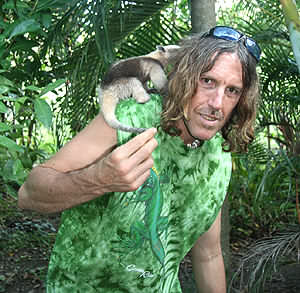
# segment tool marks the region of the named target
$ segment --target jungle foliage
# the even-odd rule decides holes
[[[48,0],[4,0],[0,10],[0,169],[0,193],[16,196],[16,191],[36,162],[42,161],[57,150],[69,139],[85,126],[99,112],[96,89],[103,73],[114,60],[147,53],[153,50],[157,44],[173,44],[190,31],[189,1],[159,0],[114,1]],[[279,0],[234,1],[230,9],[218,12],[218,23],[235,27],[256,39],[263,51],[259,69],[261,84],[261,99],[257,122],[256,138],[246,155],[234,154],[234,170],[229,193],[231,206],[232,236],[255,239],[265,236],[283,242],[282,237],[272,238],[280,230],[289,233],[294,248],[286,250],[293,258],[297,248],[300,218],[298,194],[300,167],[300,75],[282,8]],[[252,283],[247,280],[242,285],[249,284],[251,292],[260,292],[266,278],[270,278],[273,264],[282,264],[281,258],[269,257],[266,262],[257,263],[257,254],[253,251],[267,251],[255,245],[241,266],[241,274],[248,263],[258,265],[256,272],[263,272],[260,279],[252,275]],[[268,248],[277,249],[278,255],[282,246],[271,246],[265,241]],[[296,6],[299,13],[300,0],[295,0]]]
[[[236,229],[232,234],[240,238],[242,234],[247,238],[260,239],[250,247],[247,253],[234,277],[238,282],[239,289],[246,287],[249,292],[263,292],[266,280],[271,278],[274,271],[288,263],[298,263],[300,224],[299,195],[300,155],[300,73],[296,60],[291,41],[289,28],[286,24],[280,1],[245,1],[237,1],[230,11],[226,11],[221,17],[224,22],[242,30],[254,37],[259,43],[263,51],[259,67],[261,86],[261,97],[256,130],[256,138],[246,155],[234,155],[234,169],[230,192],[232,226]],[[300,1],[296,2],[298,13],[300,9]]]
[[[96,114],[99,109],[96,94],[96,88],[103,73],[110,63],[119,58],[125,58],[130,56],[144,54],[153,50],[157,44],[168,44],[177,42],[187,30],[188,9],[185,4],[170,0],[154,1],[69,1],[59,0],[55,1],[43,0],[39,1],[5,0],[1,6],[0,33],[0,133],[0,191],[16,196],[16,190],[24,180],[34,163],[38,163],[60,148],[72,136],[84,127]],[[53,93],[57,96],[52,100]]]

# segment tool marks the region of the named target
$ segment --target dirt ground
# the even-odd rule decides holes
[[[47,216],[34,213],[21,211],[16,206],[16,201],[12,199],[8,199],[0,202],[0,292],[11,293],[45,293],[45,278],[51,249],[54,243],[56,232],[59,225],[59,215],[53,215]],[[270,293],[300,293],[300,264],[288,265],[274,275],[272,282],[267,283],[265,292]],[[196,293],[192,272],[191,260],[188,254],[181,264],[180,268],[179,277],[181,282],[183,293]],[[242,255],[240,251],[233,250],[232,253],[232,264],[234,269]],[[233,290],[234,293],[246,293],[246,290]]]

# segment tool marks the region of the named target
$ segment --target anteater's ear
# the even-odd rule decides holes
[[[166,51],[164,47],[165,46],[159,45],[155,48],[157,48],[157,50],[164,52]]]

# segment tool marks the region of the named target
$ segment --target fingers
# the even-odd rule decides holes
[[[132,191],[138,189],[145,181],[149,177],[150,173],[150,169],[153,164],[152,158],[148,159],[137,167],[129,168],[125,161],[118,162],[112,160],[109,154],[108,156],[98,162],[95,176],[97,184],[101,187],[104,192],[123,192]]]
[[[125,144],[117,148],[109,155],[104,160],[105,167],[106,172],[102,173],[102,175],[107,174],[101,178],[105,178],[106,183],[110,182],[110,187],[113,188],[117,187],[117,190],[111,190],[114,191],[130,191],[136,189],[143,184],[150,174],[150,170],[154,164],[152,154],[158,143],[154,137],[156,133],[156,129],[152,128],[135,137]]]
[[[154,138],[154,134],[155,135],[157,131],[156,128],[151,128],[149,129],[148,129],[142,133],[136,136],[125,144],[119,147],[120,152],[123,153],[124,157],[128,157],[134,154],[149,141]]]
[[[111,159],[117,164],[123,164],[124,171],[127,172],[125,169],[130,169],[138,167],[138,165],[144,163],[148,158],[152,158],[152,153],[157,146],[157,142],[154,136],[156,133],[156,129],[152,128],[140,134],[129,141],[125,144],[115,149],[111,155]],[[153,164],[150,166],[150,169]]]
[[[150,168],[148,169],[142,174],[136,178],[136,180],[131,183],[131,186],[130,191],[133,191],[138,189],[147,179],[150,175]]]
[[[133,184],[133,189],[136,187],[138,187],[147,179],[150,174],[150,169],[153,167],[154,163],[152,157],[149,157],[144,161],[137,165],[135,165],[131,168],[129,170],[125,175],[124,173],[124,178],[128,183],[129,184]]]

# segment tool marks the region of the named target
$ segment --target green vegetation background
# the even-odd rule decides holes
[[[0,9],[0,189],[0,263],[7,261],[9,257],[20,260],[20,252],[34,243],[44,251],[50,250],[55,237],[56,218],[46,217],[46,223],[34,214],[27,215],[16,208],[17,191],[34,165],[46,159],[86,125],[99,112],[96,89],[103,73],[111,62],[119,58],[144,54],[153,50],[157,44],[174,44],[191,30],[189,1],[154,1],[140,0],[134,5],[127,1],[54,1],[44,0],[38,1],[4,0]],[[235,27],[256,39],[264,51],[258,68],[261,82],[261,101],[257,120],[256,137],[247,154],[235,154],[233,161],[234,170],[229,191],[231,230],[231,242],[233,246],[242,239],[251,244],[252,240],[270,238],[280,244],[271,247],[275,253],[292,256],[299,250],[300,216],[298,203],[300,163],[300,74],[290,37],[291,33],[286,23],[280,0],[233,1],[231,8],[217,10],[217,22]],[[270,265],[285,263],[281,259],[274,257],[259,264],[256,260],[260,257],[249,249],[250,266],[257,268],[250,283],[259,290],[272,271],[268,269]],[[278,231],[283,231],[294,238],[287,244],[276,238]],[[9,278],[0,266],[0,281],[6,282]],[[35,269],[27,274],[27,279],[34,280],[37,273]],[[300,0],[294,2],[299,13]],[[262,240],[269,250],[271,246],[266,240]],[[45,275],[45,266],[41,271],[42,280]],[[246,267],[249,260],[243,262]],[[5,286],[0,285],[0,292]]]

